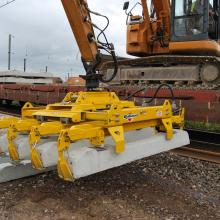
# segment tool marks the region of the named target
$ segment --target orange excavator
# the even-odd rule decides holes
[[[127,53],[140,58],[121,60],[118,61],[119,70],[116,79],[111,83],[116,84],[123,84],[128,85],[139,84],[167,82],[179,86],[191,86],[199,88],[218,88],[220,84],[220,48],[219,43],[220,33],[219,0],[172,0],[170,4],[170,0],[152,0],[150,5],[148,1],[142,0],[129,10],[129,2],[125,2],[124,7],[127,17]],[[109,62],[103,66],[104,73],[108,75],[112,74],[111,65],[113,63]],[[139,15],[133,14],[134,9],[139,5],[142,5],[142,11]]]

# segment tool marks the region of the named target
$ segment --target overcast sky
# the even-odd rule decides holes
[[[23,69],[23,60],[27,53],[27,70],[36,72],[45,70],[45,66],[48,66],[50,72],[57,73],[65,75],[69,72],[77,74],[80,74],[84,72],[81,64],[80,55],[64,11],[60,0],[16,0],[15,2],[5,7],[0,9],[0,69],[3,70],[7,69],[8,34],[13,34],[12,51],[12,69]],[[88,0],[90,8],[108,16],[110,20],[110,25],[108,29],[107,34],[109,41],[115,44],[117,55],[125,56],[126,28],[125,22],[127,18],[122,10],[124,0],[113,0],[109,1],[97,0]],[[0,0],[0,5],[8,1],[6,0]]]

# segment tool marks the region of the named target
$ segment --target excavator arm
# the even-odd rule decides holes
[[[104,32],[107,27],[109,22],[107,17],[96,12],[91,11],[89,8],[86,0],[61,0],[65,11],[67,16],[78,46],[81,53],[82,59],[83,64],[86,71],[86,76],[80,76],[86,80],[86,86],[88,90],[93,90],[99,87],[99,83],[100,81],[105,83],[109,82],[116,76],[117,72],[117,62],[115,53],[114,49],[114,45],[109,43]],[[98,73],[98,66],[102,63],[102,59],[101,50],[103,50],[112,56],[115,66],[114,71],[111,77],[107,79],[102,75]],[[100,28],[92,22],[91,18],[91,14],[101,17],[106,18],[107,22],[106,28],[104,30]],[[100,32],[96,38],[94,28]],[[102,35],[104,37],[105,43],[99,40]]]
[[[68,0],[62,0],[62,3],[69,21],[71,27],[78,45],[80,51],[82,56],[83,60],[88,63],[96,62],[97,58],[98,50],[98,46],[96,41],[94,32],[93,27],[90,21],[91,21],[90,12],[89,14],[88,7],[86,1]]]

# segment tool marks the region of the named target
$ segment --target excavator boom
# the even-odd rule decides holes
[[[96,58],[98,53],[98,46],[95,38],[95,34],[91,23],[91,19],[90,14],[88,10],[88,5],[86,1],[84,0],[77,1],[67,0],[61,0],[72,30],[78,45],[83,61],[89,63],[96,62]],[[73,11],[74,8],[74,13]]]
[[[117,61],[114,49],[114,45],[109,43],[105,34],[103,30],[93,23],[91,19],[91,14],[101,17],[106,19],[107,23],[105,30],[108,26],[109,21],[107,17],[102,15],[99,13],[91,11],[89,8],[86,0],[61,0],[68,19],[72,30],[74,35],[81,54],[83,64],[86,71],[86,75],[81,77],[86,80],[86,86],[88,90],[93,90],[99,88],[99,82],[106,83],[112,81],[115,77],[117,73],[118,68]],[[106,79],[98,73],[98,68],[103,61],[103,57],[100,50],[103,50],[109,54],[112,58],[114,65],[114,70],[110,78]],[[94,29],[95,28],[100,32],[96,38]],[[104,36],[105,42],[99,40],[100,36]]]

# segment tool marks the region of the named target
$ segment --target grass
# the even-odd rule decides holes
[[[220,132],[220,124],[214,123],[199,122],[195,121],[185,121],[185,128],[191,129],[195,129],[204,130],[215,132]]]

